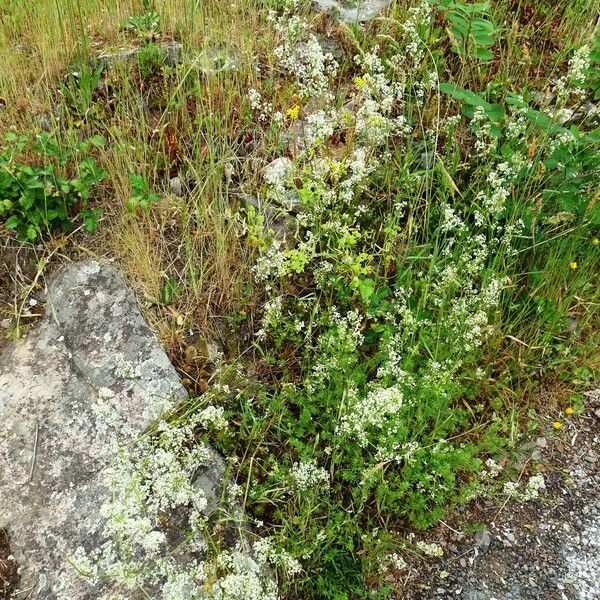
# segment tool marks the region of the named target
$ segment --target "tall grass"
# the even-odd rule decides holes
[[[558,86],[584,45],[593,46],[600,9],[594,1],[539,3],[526,0],[497,0],[475,15],[490,36],[462,38],[448,2],[396,2],[387,15],[362,27],[342,24],[309,11],[309,3],[175,0],[148,3],[84,0],[23,3],[0,1],[0,127],[34,135],[43,127],[66,149],[95,134],[106,140],[93,154],[108,175],[91,202],[103,211],[97,233],[43,239],[49,256],[59,244],[64,255],[94,254],[116,260],[131,278],[148,315],[195,397],[171,419],[195,439],[207,439],[230,459],[229,470],[254,531],[272,543],[271,568],[286,598],[383,598],[395,588],[403,561],[423,550],[402,530],[427,528],[452,508],[482,494],[497,495],[513,472],[499,460],[515,451],[524,433],[562,419],[567,405],[581,406],[576,392],[597,378],[599,229],[597,171],[600,166],[597,117],[590,113],[573,129],[560,111],[581,108],[600,73],[590,71],[585,82],[567,79]],[[125,210],[132,195],[131,174],[139,175],[161,199],[146,209]],[[106,67],[91,87],[99,55],[137,47],[137,58]],[[157,12],[159,31],[125,31],[126,18]],[[174,39],[184,45],[179,65],[164,65],[164,44]],[[275,212],[292,222],[283,241],[268,223]],[[226,430],[198,417],[209,409],[228,419]],[[291,129],[308,133],[304,152],[288,142]],[[337,65],[318,45],[323,38],[334,39]],[[561,394],[541,399],[540,386],[560,382]],[[265,165],[284,156],[286,168],[265,176]],[[209,360],[206,346],[217,339],[222,356]]]

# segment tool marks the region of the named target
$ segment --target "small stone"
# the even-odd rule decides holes
[[[183,45],[180,43],[175,41],[171,41],[162,45],[162,48],[166,51],[165,60],[165,65],[169,67],[174,67],[178,65],[182,61],[183,49]]]
[[[98,56],[98,61],[107,68],[111,68],[119,65],[123,65],[131,62],[137,60],[139,48],[125,48],[107,53],[103,53]],[[174,41],[169,41],[158,46],[163,51],[164,59],[164,64],[169,67],[173,67],[182,62],[183,48],[181,43]]]
[[[169,182],[171,190],[175,196],[181,197],[184,196],[183,184],[181,178],[177,176],[170,179],[170,182]]]
[[[435,163],[435,151],[425,151],[421,153],[420,164],[420,168],[428,170],[432,169]]]
[[[475,546],[480,550],[484,552],[488,549],[491,543],[491,537],[490,533],[487,529],[477,534],[475,541]]]
[[[536,445],[541,448],[546,448],[547,446],[547,439],[544,437],[538,437],[536,441]]]
[[[47,115],[41,114],[38,119],[39,125],[42,130],[46,132],[50,132],[52,129],[52,125],[49,118],[48,119]]]
[[[379,16],[387,7],[391,5],[392,0],[353,0],[350,2],[347,0],[314,0],[314,5],[320,10],[339,18],[345,22],[364,22],[369,21]]]
[[[293,163],[288,157],[279,157],[270,162],[263,170],[263,175],[266,181],[269,183],[276,181],[284,181],[292,174],[294,167]]]
[[[200,53],[196,58],[194,62],[198,67],[201,72],[205,75],[212,75],[234,71],[239,68],[239,61],[237,57],[224,48],[207,48]]]

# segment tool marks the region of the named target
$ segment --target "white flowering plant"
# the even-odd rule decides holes
[[[528,315],[555,282],[538,277],[560,262],[565,275],[577,240],[591,240],[598,226],[591,178],[598,158],[598,139],[586,131],[561,126],[552,110],[533,106],[528,91],[491,97],[448,82],[440,85],[436,62],[426,44],[435,44],[431,5],[424,1],[389,26],[401,35],[363,47],[341,79],[339,70],[319,69],[319,94],[326,89],[320,108],[304,122],[310,133],[292,155],[293,177],[262,181],[264,196],[294,195],[297,227],[293,249],[274,243],[258,257],[254,273],[264,296],[264,314],[255,347],[274,375],[253,389],[251,409],[244,391],[237,400],[245,409],[237,438],[245,453],[254,456],[247,506],[283,549],[302,558],[304,572],[313,574],[311,579],[296,578],[290,585],[296,597],[332,598],[341,593],[359,596],[366,580],[381,566],[375,557],[401,545],[393,536],[365,536],[381,520],[426,528],[444,515],[449,507],[503,484],[503,471],[490,476],[489,466],[505,446],[497,398],[485,400],[500,380],[509,381],[512,372],[499,373],[493,359],[506,340],[525,335],[529,347],[556,334],[566,318],[569,304],[545,306],[534,322],[511,321],[516,305]],[[299,21],[285,11],[278,19],[278,30],[299,32]],[[284,72],[293,74],[291,50],[277,53]],[[442,98],[448,105],[445,117],[423,112]],[[581,282],[560,280],[572,299]],[[584,89],[584,82],[571,76],[564,84]],[[302,22],[302,35],[308,35],[310,24]],[[398,39],[413,46],[408,55]],[[298,97],[308,93],[296,82]],[[464,148],[452,142],[460,133]],[[531,252],[541,242],[546,252]]]
[[[442,555],[444,545],[415,535],[482,493],[514,501],[540,501],[546,484],[534,468],[515,479],[513,460],[523,432],[541,426],[533,417],[541,384],[550,378],[575,387],[575,369],[584,367],[589,384],[597,371],[598,269],[600,258],[600,107],[600,36],[587,24],[576,37],[568,26],[545,19],[552,38],[522,27],[529,11],[515,11],[508,1],[418,0],[391,3],[381,18],[347,26],[302,0],[206,0],[177,21],[178,3],[155,3],[161,26],[153,35],[186,36],[178,59],[153,71],[152,78],[124,77],[118,68],[108,68],[89,102],[104,94],[106,108],[95,107],[80,124],[61,120],[61,132],[97,131],[96,115],[105,115],[110,147],[98,157],[107,173],[105,195],[116,198],[131,171],[151,184],[155,201],[119,220],[107,247],[127,246],[119,260],[148,291],[168,280],[170,293],[146,293],[148,313],[193,396],[139,440],[119,444],[105,483],[113,498],[102,507],[102,547],[78,549],[69,559],[76,576],[153,597],[182,600],[353,600],[398,595],[397,580],[415,571],[408,562]],[[100,388],[94,410],[104,436],[118,423],[120,400],[110,388]],[[213,48],[229,68],[208,70],[199,63],[198,45],[207,57]],[[212,492],[199,486],[210,468],[222,472],[223,484]],[[2,111],[20,122],[19,102],[1,90]],[[25,207],[29,197],[14,187],[7,161],[6,186]],[[119,376],[135,378],[135,368],[120,356]],[[44,83],[56,65],[39,74]],[[110,203],[106,221],[118,211]]]

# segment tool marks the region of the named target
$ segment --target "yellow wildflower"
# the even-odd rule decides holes
[[[565,411],[566,414],[569,415],[573,415],[574,413],[575,412],[573,407],[567,407]]]
[[[300,112],[300,108],[297,104],[287,110],[287,114],[292,120],[296,120],[299,116]]]
[[[593,238],[592,243],[592,245],[596,246],[600,245],[600,239],[598,238]]]
[[[363,77],[357,76],[354,79],[354,85],[355,83],[356,87],[361,88],[365,86],[366,85],[366,81]]]
[[[569,264],[570,268],[570,269],[575,270],[578,268],[578,263],[575,261],[573,261]]]
[[[555,421],[552,425],[552,426],[555,430],[559,430],[562,426],[562,423],[558,421]]]

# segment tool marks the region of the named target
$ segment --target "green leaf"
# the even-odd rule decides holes
[[[439,86],[440,91],[466,103],[471,106],[478,106],[484,108],[486,114],[492,121],[498,121],[504,117],[505,112],[503,106],[496,104],[491,104],[480,95],[476,93],[453,84],[445,82],[441,82]]]
[[[486,61],[492,60],[494,57],[494,53],[484,48],[478,48],[476,51],[476,56],[480,59]]]
[[[600,202],[596,202],[596,203],[591,209],[589,213],[589,219],[591,224],[596,226],[600,226]]]
[[[38,234],[38,232],[35,226],[33,225],[29,225],[26,230],[26,239],[33,241],[37,238]]]
[[[16,216],[11,216],[4,224],[5,228],[9,229],[13,229],[17,228],[20,222],[19,218]]]
[[[366,303],[371,297],[375,291],[375,283],[372,279],[368,278],[360,281],[359,286],[359,290],[361,297],[362,301]]]

